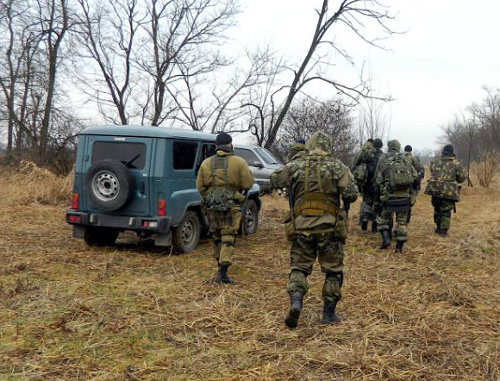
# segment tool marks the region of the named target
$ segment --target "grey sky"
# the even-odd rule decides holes
[[[407,32],[384,41],[383,45],[392,51],[385,51],[374,48],[341,34],[336,35],[342,45],[354,58],[357,66],[356,70],[349,70],[343,65],[336,68],[335,79],[350,79],[363,65],[371,70],[371,77],[382,94],[389,93],[396,100],[383,106],[391,120],[391,138],[397,138],[404,144],[411,144],[417,148],[437,148],[437,139],[441,134],[440,128],[472,102],[480,102],[485,94],[481,87],[485,85],[494,88],[500,86],[500,64],[498,59],[500,54],[496,41],[500,34],[500,24],[497,19],[500,12],[500,2],[493,0],[480,1],[460,0],[380,0],[384,4],[389,5],[392,11],[397,14],[397,22],[392,24],[394,30]],[[277,51],[288,57],[302,58],[310,41],[316,19],[314,9],[321,5],[321,0],[242,0],[245,8],[240,18],[239,25],[233,36],[244,45],[268,43]],[[327,97],[325,90],[313,88],[311,92]],[[339,4],[332,0],[332,5]]]

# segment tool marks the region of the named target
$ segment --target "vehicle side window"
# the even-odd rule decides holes
[[[201,154],[197,164],[197,166],[196,170],[198,171],[199,167],[200,167],[202,162],[207,158],[216,154],[216,147],[214,143],[203,143],[201,150]]]
[[[186,170],[193,169],[195,163],[198,144],[197,142],[177,141],[173,141],[173,166],[174,170]]]
[[[202,149],[202,156],[200,162],[201,162],[207,158],[216,154],[216,148],[215,144],[209,143],[204,143]]]
[[[106,159],[111,159],[119,161],[126,165],[128,168],[139,169],[143,169],[145,165],[146,155],[146,145],[142,143],[118,142],[97,141],[93,143],[92,150],[92,158],[91,160],[92,164],[98,161]]]
[[[234,150],[236,155],[242,157],[249,164],[247,165],[255,166],[262,165],[262,163],[255,153],[248,149],[236,148]]]

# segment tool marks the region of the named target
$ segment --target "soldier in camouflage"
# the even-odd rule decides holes
[[[434,221],[436,225],[435,232],[441,236],[446,238],[451,222],[451,211],[455,209],[455,203],[459,201],[459,194],[460,188],[459,184],[465,181],[467,177],[462,166],[455,156],[452,145],[445,145],[442,151],[442,155],[433,161],[430,165],[431,176],[427,183],[425,194],[432,196],[432,204],[434,208]]]
[[[368,224],[371,220],[371,228],[372,232],[377,232],[377,224],[376,219],[377,215],[373,209],[375,190],[375,170],[380,159],[385,155],[382,151],[383,144],[382,140],[377,138],[373,140],[372,147],[371,149],[360,157],[360,164],[366,166],[366,173],[365,180],[360,184],[358,186],[362,194],[363,200],[360,210],[360,224],[363,231],[367,231]]]
[[[293,160],[294,160],[300,156],[304,155],[306,153],[305,148],[305,140],[303,139],[297,139],[290,147],[289,152],[286,158],[287,163]]]
[[[292,219],[295,228],[290,255],[291,270],[287,290],[290,296],[290,309],[284,322],[287,326],[293,329],[297,326],[302,307],[303,298],[308,290],[307,276],[311,274],[314,262],[318,258],[322,272],[326,273],[322,294],[324,305],[322,322],[326,324],[340,321],[340,317],[335,312],[336,306],[341,297],[341,288],[343,281],[343,246],[346,236],[346,215],[340,204],[341,199],[348,203],[356,201],[358,190],[350,170],[339,160],[331,156],[332,143],[328,136],[322,132],[315,132],[306,143],[307,154],[292,161],[283,168],[273,173],[271,177],[271,183],[274,188],[290,188],[292,197]]]
[[[373,145],[374,139],[369,138],[364,144],[363,144],[360,150],[355,153],[352,163],[350,167],[351,171],[354,171],[357,166],[363,162],[366,161],[370,160],[370,159],[373,155]]]
[[[421,188],[420,181],[424,178],[425,168],[421,165],[420,161],[417,157],[412,154],[412,146],[407,144],[404,148],[405,156],[410,162],[416,170],[418,174],[418,180],[412,188],[411,202],[411,206],[415,205],[418,194]],[[410,223],[411,215],[411,207],[407,217],[407,223]]]
[[[232,280],[227,275],[227,271],[232,262],[236,235],[240,226],[242,214],[242,204],[245,200],[244,192],[248,191],[254,183],[254,178],[245,160],[240,157],[234,155],[231,136],[226,133],[219,133],[216,138],[217,154],[204,160],[201,164],[196,183],[198,191],[202,197],[203,210],[209,221],[210,231],[213,235],[213,253],[218,265],[217,283],[231,284]]]
[[[402,252],[403,245],[407,240],[407,214],[410,208],[411,196],[411,189],[417,179],[418,175],[415,169],[400,151],[401,147],[399,141],[395,140],[388,141],[388,153],[378,163],[375,173],[375,193],[376,195],[375,208],[381,211],[377,217],[378,227],[382,237],[382,241],[380,249],[387,249],[390,245],[392,237],[391,227],[394,213],[396,216],[396,252]]]

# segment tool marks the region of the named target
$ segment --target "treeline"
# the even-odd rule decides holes
[[[296,58],[287,58],[267,45],[253,48],[242,47],[230,39],[231,31],[242,9],[236,0],[0,0],[0,141],[5,142],[7,157],[17,160],[28,159],[42,166],[50,165],[61,173],[71,169],[71,155],[74,150],[76,132],[97,120],[110,124],[129,124],[189,128],[211,132],[222,131],[245,132],[252,134],[257,144],[278,150],[298,133],[294,132],[301,110],[311,119],[306,122],[309,129],[319,128],[324,121],[333,137],[339,143],[336,152],[345,156],[350,154],[359,135],[352,114],[359,101],[373,93],[368,81],[362,78],[352,83],[335,79],[333,70],[342,60],[353,68],[353,60],[343,43],[343,36],[353,36],[375,46],[392,32],[389,24],[392,20],[389,9],[376,0],[353,0],[349,2],[320,0],[310,8],[317,18],[310,31],[310,45]],[[315,98],[309,91],[312,82],[319,82],[330,88],[336,98],[327,100]],[[389,98],[380,95],[382,101]]]
[[[467,167],[469,172],[474,171],[481,186],[488,187],[496,174],[498,166],[500,163],[500,89],[492,89],[485,86],[484,90],[486,94],[480,102],[469,105],[461,114],[457,116],[448,125],[443,128],[444,134],[443,140],[450,143],[454,146],[457,156]]]

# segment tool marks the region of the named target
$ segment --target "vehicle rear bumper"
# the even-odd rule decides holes
[[[161,217],[157,216],[153,217],[133,216],[123,216],[95,213],[88,213],[69,210],[66,214],[66,222],[74,226],[88,226],[114,228],[122,230],[147,231],[163,234],[167,233],[170,229],[172,224],[172,217]]]

